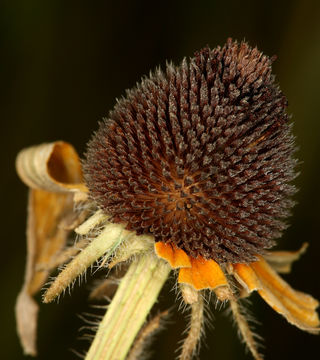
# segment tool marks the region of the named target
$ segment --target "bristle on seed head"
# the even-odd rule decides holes
[[[249,262],[255,259],[254,255],[272,246],[286,226],[284,221],[294,203],[289,199],[295,192],[295,187],[289,183],[295,177],[294,142],[286,112],[287,100],[274,81],[271,71],[272,60],[244,42],[240,44],[229,39],[224,47],[211,50],[207,47],[196,53],[188,63],[185,59],[179,66],[167,65],[165,72],[159,70],[148,78],[144,78],[133,90],[127,91],[126,97],[120,100],[89,143],[84,166],[85,179],[92,197],[106,213],[110,214],[114,222],[125,223],[127,229],[134,230],[139,234],[152,233],[157,241],[173,243],[194,258],[200,256],[220,262]]]

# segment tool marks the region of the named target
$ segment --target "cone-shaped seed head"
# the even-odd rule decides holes
[[[89,143],[84,168],[86,181],[92,196],[104,211],[112,216],[114,222],[127,223],[126,228],[141,233],[152,233],[157,241],[171,242],[186,251],[189,256],[213,259],[218,262],[246,262],[254,260],[254,255],[272,246],[286,226],[284,222],[293,203],[289,198],[296,190],[289,182],[295,177],[294,142],[286,112],[287,100],[274,82],[274,77],[271,73],[271,59],[244,43],[239,44],[228,39],[227,45],[212,50],[204,48],[188,61],[184,60],[178,67],[168,64],[165,72],[158,70],[148,78],[144,78],[133,90],[127,91],[126,97],[120,100]]]

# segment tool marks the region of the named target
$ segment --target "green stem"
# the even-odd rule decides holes
[[[110,305],[106,314],[100,324],[97,333],[86,357],[86,360],[120,360],[125,358],[132,345],[137,334],[141,328],[149,312],[156,301],[159,293],[169,275],[170,267],[166,262],[149,253],[138,258],[132,262],[117,291]]]

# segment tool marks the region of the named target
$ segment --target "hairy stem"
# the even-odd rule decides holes
[[[157,299],[158,295],[168,276],[170,271],[170,266],[164,261],[158,258],[152,254],[148,253],[139,257],[131,263],[128,271],[122,280],[117,292],[110,305],[106,314],[100,324],[97,333],[86,357],[86,360],[120,360],[125,358],[133,343],[137,334],[141,328],[150,310]]]
[[[181,353],[178,360],[191,360],[196,351],[198,346],[201,335],[204,314],[203,312],[204,308],[203,299],[201,295],[202,294],[198,294],[198,298],[196,302],[194,302],[190,305],[191,307],[191,311],[190,328],[187,336],[183,344]]]
[[[251,330],[249,325],[244,315],[241,311],[240,306],[236,300],[230,300],[230,305],[232,312],[234,318],[237,325],[238,325],[239,331],[242,337],[244,342],[250,351],[252,355],[255,360],[262,360],[263,356],[259,353],[257,343],[255,339],[255,335]]]

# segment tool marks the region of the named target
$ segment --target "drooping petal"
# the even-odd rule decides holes
[[[36,355],[36,339],[37,305],[32,296],[38,292],[48,278],[49,272],[58,255],[65,246],[68,234],[76,224],[74,208],[74,199],[75,193],[84,193],[88,191],[82,181],[81,163],[75,150],[70,144],[61,141],[37,146],[22,150],[17,156],[16,165],[17,171],[22,181],[30,187],[28,211],[27,232],[27,246],[28,250],[24,285],[18,297],[16,306],[17,328],[25,353],[32,355]]]
[[[190,259],[186,253],[181,249],[177,248],[175,245],[167,243],[162,242],[159,242],[155,243],[155,251],[158,257],[162,258],[168,261],[172,268],[191,267],[191,263]]]
[[[236,279],[244,288],[248,293],[252,292],[252,291],[261,289],[261,284],[255,273],[249,264],[243,264],[237,263],[239,264],[233,264],[232,266],[233,270],[233,274]]]
[[[280,273],[290,273],[293,262],[299,259],[301,255],[302,255],[306,252],[308,245],[308,243],[303,243],[300,249],[296,251],[271,251],[267,252],[264,256],[265,260],[271,265],[273,269]]]
[[[227,279],[224,273],[219,265],[213,260],[207,260],[201,257],[195,258],[190,257],[191,267],[189,268],[181,268],[179,272],[178,283],[186,283],[191,285],[197,290],[205,289],[208,288],[213,290],[217,288],[222,286],[229,287]]]
[[[281,278],[260,255],[259,260],[250,264],[236,264],[232,265],[235,278],[250,292],[257,290],[262,298],[276,311],[285,317],[288,322],[303,330],[313,333],[318,333],[320,330],[319,326],[320,324],[317,312],[315,310],[318,306],[318,301],[309,295],[295,290]]]
[[[251,266],[257,275],[260,280],[263,284],[271,287],[276,291],[281,294],[285,297],[291,300],[298,305],[313,310],[318,307],[319,304],[318,301],[309,295],[295,290],[279,276],[263,258],[259,257],[259,261],[251,263]]]

